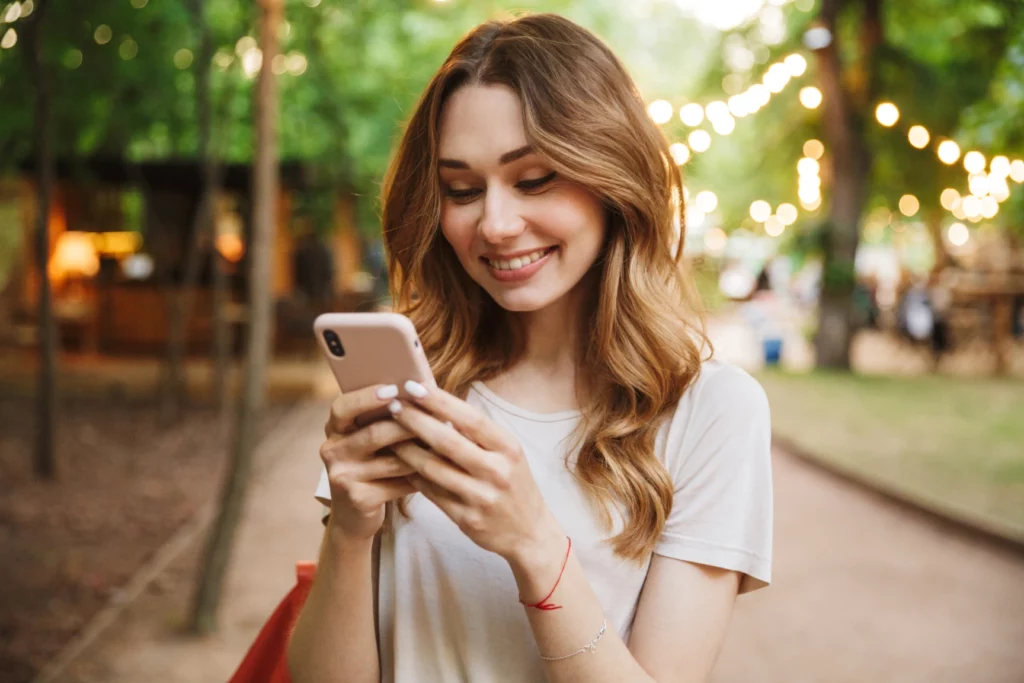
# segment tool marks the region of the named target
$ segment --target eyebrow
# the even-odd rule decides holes
[[[521,159],[534,152],[533,148],[529,144],[501,155],[499,159],[499,165],[506,165]],[[440,167],[455,169],[461,169],[468,170],[470,167],[468,163],[462,160],[441,158],[438,163]]]

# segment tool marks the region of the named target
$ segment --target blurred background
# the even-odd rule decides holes
[[[294,577],[294,562],[316,558],[320,513],[312,498],[326,406],[336,389],[310,333],[317,313],[388,307],[387,281],[377,215],[379,185],[401,124],[456,40],[478,22],[514,10],[561,12],[603,37],[629,67],[685,178],[678,219],[687,264],[699,281],[716,355],[751,370],[768,392],[773,414],[777,511],[775,586],[740,600],[715,681],[1024,681],[1024,166],[1024,4],[1018,0],[520,0],[24,0],[0,3],[0,681],[225,681]]]

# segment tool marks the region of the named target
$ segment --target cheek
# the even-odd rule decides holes
[[[465,261],[469,256],[474,237],[474,224],[462,207],[449,205],[442,210],[441,217],[441,228],[444,236],[458,256],[460,260]]]

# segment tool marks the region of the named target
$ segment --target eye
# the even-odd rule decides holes
[[[480,190],[472,188],[454,188],[450,186],[445,186],[445,195],[458,203],[467,203],[476,197],[480,192]]]
[[[537,190],[547,185],[558,176],[556,172],[552,172],[540,178],[532,179],[523,179],[515,186],[521,190],[528,191]]]

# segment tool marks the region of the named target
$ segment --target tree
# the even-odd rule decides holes
[[[56,408],[56,332],[53,315],[51,283],[48,272],[50,246],[49,233],[50,210],[54,180],[54,160],[52,148],[52,130],[49,68],[44,57],[44,44],[46,17],[50,4],[49,0],[39,0],[27,30],[27,38],[35,86],[35,139],[36,209],[35,255],[39,272],[40,290],[38,306],[38,321],[40,357],[39,380],[37,390],[37,416],[34,466],[36,475],[44,479],[56,479],[57,469],[55,450]]]
[[[271,285],[272,267],[271,255],[276,218],[278,183],[276,125],[277,102],[273,61],[278,52],[278,33],[282,15],[282,0],[260,0],[260,43],[262,58],[256,100],[255,158],[253,164],[253,228],[250,244],[249,303],[250,313],[246,361],[243,387],[227,476],[222,491],[219,513],[208,542],[191,620],[191,631],[206,634],[214,628],[216,611],[237,525],[241,514],[250,473],[257,418],[264,404],[264,379],[270,351],[272,311]]]

